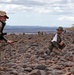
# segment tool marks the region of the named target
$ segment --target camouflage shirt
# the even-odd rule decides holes
[[[0,22],[0,40],[3,40],[7,42],[7,41],[3,36],[3,30],[6,24],[7,23],[5,23],[1,21]]]
[[[58,49],[58,48],[62,49],[64,46],[65,45],[61,46],[59,44],[62,40],[62,39],[61,35],[57,34],[55,34],[51,41],[49,45],[49,49],[52,50],[54,47]]]

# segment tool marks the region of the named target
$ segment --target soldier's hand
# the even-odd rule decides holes
[[[61,47],[63,45],[63,41],[62,40],[59,44]]]
[[[11,44],[13,41],[11,40],[6,41]]]

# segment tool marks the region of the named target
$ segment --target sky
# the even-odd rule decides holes
[[[54,26],[52,27],[56,26],[71,27],[74,23],[74,0],[0,0],[0,10],[6,11],[8,16],[9,16],[9,18],[6,23],[8,24],[6,25],[17,26],[43,26],[50,27]]]

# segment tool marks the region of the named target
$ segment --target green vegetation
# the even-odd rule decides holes
[[[67,30],[74,31],[74,24],[72,27],[68,28],[66,28]]]

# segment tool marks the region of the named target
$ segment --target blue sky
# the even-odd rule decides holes
[[[72,26],[73,23],[74,25],[74,0],[0,0],[0,10],[2,10],[6,11],[9,17],[9,19],[7,21],[7,25],[18,26],[22,25],[25,26],[50,26],[48,27],[52,26],[54,27],[55,26],[61,26],[68,27]]]

